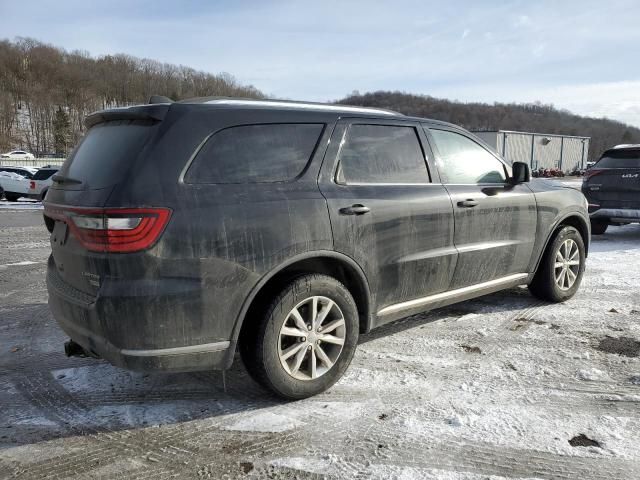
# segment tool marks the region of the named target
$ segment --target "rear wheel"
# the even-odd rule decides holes
[[[300,399],[321,393],[331,387],[344,373],[351,361],[357,345],[359,324],[356,305],[350,293],[342,284],[332,277],[314,274],[299,277],[286,286],[267,308],[258,325],[247,327],[253,329],[243,334],[240,347],[241,355],[249,373],[256,381],[283,398]]]
[[[536,273],[528,288],[532,294],[541,299],[553,302],[562,302],[572,297],[576,292],[581,282],[585,267],[585,252],[583,239],[578,231],[574,227],[566,226],[558,230],[553,239],[548,246],[539,265]]]
[[[5,192],[5,196],[8,201],[12,202],[16,202],[20,198],[20,194],[16,194]]]
[[[604,234],[608,227],[608,223],[605,221],[591,221],[591,231],[592,235],[599,235]]]

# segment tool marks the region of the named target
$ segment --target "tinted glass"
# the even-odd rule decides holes
[[[49,178],[55,173],[58,171],[54,169],[41,169],[36,172],[33,177],[34,180],[45,180]]]
[[[314,150],[325,124],[263,124],[231,127],[214,134],[199,151],[185,177],[186,183],[264,183],[288,181],[294,179],[303,172]]]
[[[338,183],[357,184],[398,183],[429,183],[429,178],[424,157],[415,128],[400,126],[368,125],[350,125],[345,141],[340,151],[339,166],[337,177]]]
[[[129,167],[137,157],[155,130],[152,122],[124,120],[122,121],[112,121],[99,124],[91,128],[78,147],[61,168],[60,175],[82,181],[82,188],[102,188],[113,185],[123,178]]]
[[[431,129],[430,131],[433,136],[439,155],[438,167],[443,183],[458,184],[501,183],[506,182],[506,176],[503,164],[478,143],[458,133],[441,130]]]
[[[610,155],[603,157],[596,163],[595,168],[640,168],[640,152],[636,151],[634,152],[621,152],[614,155]]]

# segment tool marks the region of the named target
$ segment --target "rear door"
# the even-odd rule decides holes
[[[320,177],[320,188],[327,200],[333,232],[334,248],[354,259],[364,270],[378,310],[390,305],[441,292],[448,289],[455,266],[457,255],[453,242],[453,211],[448,193],[430,173],[427,162],[431,155],[425,137],[418,124],[406,121],[355,119],[344,119],[338,122],[331,139]]]
[[[536,236],[537,216],[535,197],[526,184],[514,185],[507,183],[508,166],[465,131],[438,126],[430,126],[429,130],[435,150],[437,167],[442,181],[451,196],[455,219],[455,232],[454,241],[459,257],[450,288],[455,289],[486,282],[515,274],[527,273]]]
[[[602,208],[631,209],[640,209],[640,149],[630,150],[608,151],[585,175],[583,192],[588,196],[590,203],[598,204]]]

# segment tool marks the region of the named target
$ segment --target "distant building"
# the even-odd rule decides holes
[[[590,137],[583,137],[500,130],[494,131],[473,132],[503,157],[510,162],[518,161],[528,163],[532,170],[543,168],[558,168],[565,172],[569,172],[586,167],[588,156]]]

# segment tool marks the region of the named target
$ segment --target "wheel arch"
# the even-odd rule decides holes
[[[549,245],[556,233],[561,227],[570,226],[576,228],[582,237],[585,249],[585,258],[588,254],[590,239],[590,228],[588,222],[583,216],[576,212],[571,212],[562,217],[554,223],[548,234],[543,247],[540,252],[535,267],[534,272],[536,272]]]
[[[225,369],[231,366],[236,348],[244,333],[251,324],[247,319],[252,317],[251,313],[257,309],[275,295],[289,282],[295,277],[309,273],[317,273],[329,275],[342,282],[352,295],[358,309],[360,328],[361,333],[367,333],[372,328],[371,301],[371,295],[369,285],[363,270],[354,260],[343,254],[332,251],[315,251],[299,255],[290,259],[262,277],[247,297],[236,319],[233,331]]]

